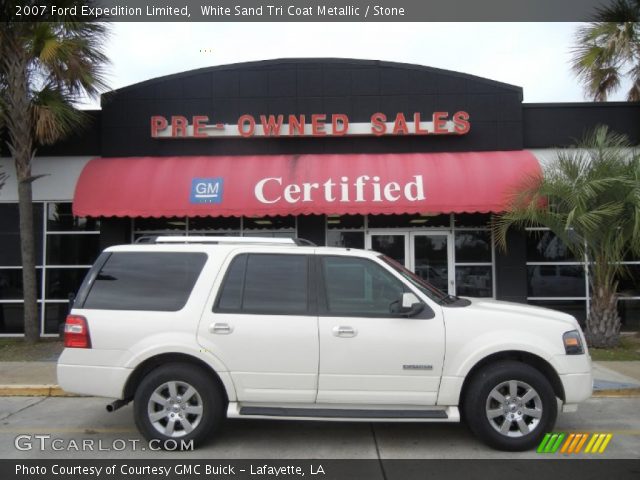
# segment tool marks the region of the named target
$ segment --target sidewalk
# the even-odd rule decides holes
[[[56,362],[0,362],[0,396],[71,396],[57,386],[56,369]],[[594,396],[640,396],[640,361],[613,361],[609,362],[593,362],[594,384]]]

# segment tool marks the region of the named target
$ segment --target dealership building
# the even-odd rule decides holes
[[[42,334],[57,335],[67,313],[69,295],[75,291],[102,248],[158,235],[301,237],[320,245],[373,249],[390,256],[449,294],[483,297],[527,303],[565,311],[584,321],[588,307],[588,279],[581,259],[576,258],[545,228],[510,232],[506,252],[494,247],[488,223],[492,213],[501,212],[519,184],[555,160],[557,148],[570,145],[600,123],[639,142],[640,109],[638,102],[523,104],[523,88],[465,74],[416,65],[349,59],[284,59],[212,67],[154,79],[103,94],[100,111],[90,111],[88,127],[61,143],[39,150],[33,164],[38,286]],[[19,245],[17,191],[14,168],[3,140],[0,152],[0,168],[11,176],[0,192],[0,336],[22,335],[22,277]],[[637,330],[640,324],[640,259],[627,259],[632,278],[621,280],[619,308],[625,330]]]

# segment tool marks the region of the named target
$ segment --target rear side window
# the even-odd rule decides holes
[[[243,254],[238,256],[232,261],[221,287],[215,310],[222,312],[239,312],[259,314],[305,314],[308,310],[308,257],[304,255],[258,254]]]
[[[189,297],[192,289],[208,257],[205,253],[187,252],[116,252],[111,254],[96,277],[82,308],[91,309],[167,311],[177,311],[183,308]]]

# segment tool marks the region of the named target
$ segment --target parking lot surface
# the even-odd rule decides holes
[[[16,459],[69,458],[146,458],[150,459],[195,458],[240,459],[306,459],[400,459],[535,458],[541,456],[535,451],[512,453],[494,451],[472,436],[463,424],[410,423],[375,423],[243,420],[229,420],[212,440],[195,451],[177,452],[151,450],[135,428],[132,404],[112,413],[105,412],[105,399],[90,398],[17,397],[0,397],[0,458]],[[592,398],[580,406],[578,413],[560,414],[554,432],[612,433],[613,437],[604,454],[554,454],[552,458],[615,458],[640,459],[640,398]]]

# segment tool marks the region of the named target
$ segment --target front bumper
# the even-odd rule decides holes
[[[561,382],[562,382],[565,394],[565,404],[575,404],[583,401],[591,397],[593,390],[593,376],[590,370],[589,372],[585,373],[566,374],[560,375]]]

